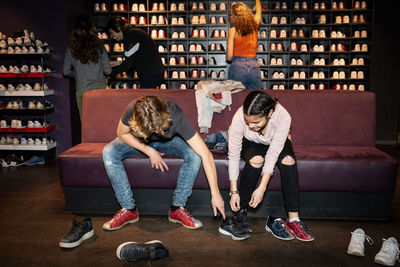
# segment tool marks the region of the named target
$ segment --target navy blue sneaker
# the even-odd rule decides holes
[[[291,230],[287,227],[286,223],[280,218],[268,217],[266,223],[265,229],[269,232],[275,237],[282,240],[293,240],[295,237]]]
[[[35,165],[41,165],[45,163],[45,161],[44,157],[40,157],[34,156],[33,157],[29,159],[30,160],[24,162],[24,165],[30,166]]]

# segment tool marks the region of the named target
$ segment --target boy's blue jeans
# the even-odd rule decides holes
[[[158,151],[177,156],[184,160],[180,168],[177,180],[177,186],[173,193],[172,202],[173,206],[184,207],[188,199],[192,193],[192,188],[199,171],[201,163],[201,159],[184,140],[177,136],[170,141],[166,142],[150,142],[148,145],[152,147]],[[122,208],[131,209],[136,206],[126,172],[122,163],[123,159],[143,153],[130,146],[122,141],[118,137],[106,145],[103,150],[103,160],[105,168],[115,193],[115,195],[119,203]]]

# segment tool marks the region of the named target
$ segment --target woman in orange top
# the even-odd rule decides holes
[[[262,17],[262,9],[260,0],[255,0],[255,7],[256,11],[255,16],[248,6],[241,2],[232,4],[230,11],[229,18],[230,24],[234,26],[229,30],[228,37],[226,58],[228,62],[232,60],[228,73],[228,79],[239,81],[248,89],[262,89],[260,70],[256,57],[258,36],[258,30]]]

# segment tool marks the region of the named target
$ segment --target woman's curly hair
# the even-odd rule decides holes
[[[133,116],[129,122],[129,125],[131,132],[135,137],[142,138],[146,141],[148,137],[150,137],[154,132],[160,135],[164,135],[166,134],[172,120],[171,115],[166,104],[163,100],[158,97],[154,96],[145,96],[138,99],[134,105]]]
[[[234,26],[240,35],[244,36],[258,30],[258,25],[255,21],[254,19],[254,15],[248,6],[242,2],[231,4],[230,13],[231,14],[235,16]]]
[[[84,64],[91,62],[98,63],[99,58],[101,53],[104,48],[103,41],[98,38],[98,34],[95,26],[92,20],[87,16],[78,16],[77,20],[76,20],[74,29],[72,31],[69,41],[69,48],[70,46],[72,56],[76,59],[80,60]]]

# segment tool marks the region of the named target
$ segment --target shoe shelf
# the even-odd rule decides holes
[[[0,64],[1,68],[0,79],[0,118],[1,122],[0,135],[1,142],[0,147],[0,157],[5,158],[9,155],[15,154],[25,158],[35,155],[46,158],[46,161],[56,159],[55,147],[56,149],[56,141],[49,136],[49,133],[56,129],[56,125],[47,120],[48,114],[54,112],[54,107],[52,103],[48,101],[48,97],[54,95],[55,91],[48,85],[47,80],[53,76],[54,71],[45,65],[45,60],[51,59],[54,52],[49,53],[29,54],[0,54]],[[33,134],[36,138],[44,141],[40,144],[20,144],[19,140],[30,139]],[[32,121],[38,122],[40,127],[32,128],[25,125],[25,121]],[[10,144],[9,139],[18,141],[16,145]],[[20,122],[15,127],[13,123],[17,121]],[[14,108],[6,108],[10,105]],[[16,153],[11,151],[19,151]]]
[[[42,53],[38,54],[36,53],[34,54],[0,54],[0,60],[35,60],[46,59],[50,59],[54,53]]]
[[[263,6],[262,17],[262,22],[260,26],[258,44],[264,46],[264,51],[257,51],[257,57],[265,63],[261,65],[263,89],[272,89],[276,84],[285,86],[285,89],[291,89],[293,83],[303,84],[307,90],[312,83],[323,84],[326,90],[339,83],[358,86],[362,85],[367,91],[369,86],[369,61],[372,42],[371,38],[374,21],[374,0],[361,1],[353,0],[336,1],[332,0],[280,1],[260,0]],[[133,20],[140,22],[140,17],[144,18],[141,24],[135,26],[146,31],[151,37],[153,31],[163,31],[161,38],[152,38],[157,46],[163,46],[167,52],[159,52],[164,61],[166,72],[164,82],[166,88],[179,88],[182,83],[188,88],[193,88],[195,84],[204,78],[191,78],[191,70],[206,70],[207,80],[213,71],[219,72],[224,69],[226,79],[229,65],[226,61],[226,46],[227,38],[219,38],[212,37],[215,30],[224,30],[227,37],[230,26],[228,19],[229,8],[233,1],[209,0],[197,2],[185,0],[179,2],[164,0],[143,0],[139,2],[130,0],[118,1],[111,0],[105,1],[89,0],[88,12],[94,20],[99,32],[104,33],[108,19],[114,16],[124,16],[129,23]],[[191,56],[204,56],[206,65],[189,65]],[[110,58],[115,58],[124,55],[113,51],[114,40],[104,39],[110,48]],[[293,72],[298,70],[305,71],[307,79],[293,79],[289,77]],[[169,59],[175,56],[178,62],[180,57],[184,57],[187,63],[183,65],[169,65]],[[190,24],[194,16],[203,16],[207,19],[205,24]],[[364,71],[364,79],[350,79],[351,71]],[[181,79],[171,78],[173,71],[185,71],[187,78]],[[345,79],[334,79],[330,78],[336,70],[345,71]],[[152,16],[164,17],[168,24],[152,24]],[[205,38],[191,38],[192,32],[196,30],[205,30]],[[96,4],[106,4],[109,8],[107,12],[96,12],[94,8]],[[286,79],[270,79],[274,71],[283,71]],[[280,57],[284,60],[284,65],[269,65],[270,59]],[[325,79],[312,79],[312,73],[317,70],[325,73]],[[166,6],[164,11],[151,11],[154,3],[162,3]],[[281,30],[286,31],[286,38],[272,38],[270,34],[274,29],[279,36]],[[185,11],[169,11],[172,3],[177,5],[184,4]],[[216,3],[217,7],[223,2],[226,6],[226,10],[209,10],[212,3]],[[171,52],[170,47],[175,44],[180,44],[184,45],[184,51]],[[145,11],[130,11],[133,4],[144,4]],[[354,58],[364,58],[366,65],[350,65]],[[283,45],[284,51],[273,51],[269,48],[272,43]],[[191,10],[191,5],[203,2],[206,10]],[[304,61],[302,66],[290,65],[290,61],[293,57]],[[334,60],[345,58],[346,64],[338,66],[329,64]],[[203,51],[190,51],[188,47],[192,44],[203,46]],[[314,66],[312,62],[317,58],[324,58],[327,64]],[[210,51],[210,44],[221,44],[223,50],[217,51]],[[126,11],[112,11],[114,4],[123,4]],[[331,51],[331,45],[344,45],[344,51]],[[293,30],[304,31],[304,37],[290,35]],[[313,36],[313,30],[323,30],[326,36]],[[171,24],[173,18],[183,18],[183,24]],[[367,51],[358,51],[354,49],[356,45],[362,46],[367,45]],[[185,34],[184,38],[171,38],[174,32]],[[290,44],[295,42],[299,51],[290,51]],[[324,51],[313,51],[314,45],[322,45]],[[346,36],[331,37],[332,32],[339,32]],[[254,8],[254,0],[245,1],[250,8]],[[214,65],[207,64],[212,56],[218,64]],[[218,24],[218,17],[223,17],[226,24]],[[217,18],[217,24],[210,24],[212,16]],[[307,51],[300,51],[301,44],[307,45]],[[281,4],[286,3],[286,9],[276,9]],[[282,17],[286,18],[286,23],[280,24]],[[136,84],[137,80],[128,80],[132,84]],[[366,32],[367,36],[360,36],[362,31]],[[320,9],[321,3],[325,5],[324,9]],[[296,2],[300,3],[297,9]]]
[[[146,23],[142,24],[136,24],[135,26],[145,31],[151,36],[153,30],[163,30],[165,35],[161,38],[152,38],[157,46],[162,46],[166,48],[168,52],[160,52],[161,57],[164,58],[165,74],[164,84],[166,88],[179,88],[184,83],[186,88],[193,88],[196,83],[201,80],[206,79],[215,68],[218,72],[223,68],[227,74],[227,65],[225,58],[226,42],[227,38],[216,38],[212,36],[214,30],[224,30],[226,36],[228,31],[228,22],[227,10],[219,10],[219,6],[222,2],[228,7],[227,2],[218,0],[214,1],[209,0],[203,1],[206,10],[201,10],[191,11],[192,2],[187,0],[177,2],[175,1],[153,1],[147,0],[139,2],[127,0],[123,1],[118,1],[118,4],[124,4],[127,11],[112,12],[115,1],[100,1],[90,0],[88,9],[90,15],[94,20],[99,32],[105,32],[105,27],[109,18],[116,16],[121,16],[126,18],[130,22],[135,17],[139,23],[139,17],[144,17]],[[113,60],[117,57],[123,56],[123,53],[113,52],[114,40],[105,39],[104,42],[109,45],[110,49],[109,55]],[[203,56],[207,64],[200,65],[200,64],[193,65],[189,64],[191,56]],[[95,3],[104,3],[110,7],[110,11],[106,12],[94,12]],[[191,78],[191,70],[201,70],[206,72],[206,78]],[[177,63],[180,57],[184,57],[187,64],[168,65],[171,57],[177,57]],[[193,16],[204,16],[206,19],[206,23],[191,24],[191,20]],[[152,16],[158,17],[163,16],[167,23],[162,25],[151,23]],[[151,11],[153,3],[163,3],[165,6],[165,11]],[[209,46],[213,43],[220,43],[223,47],[223,51],[209,51]],[[206,33],[204,37],[191,38],[192,33],[195,29],[199,30],[205,30]],[[144,4],[146,11],[132,11],[132,4]],[[215,16],[217,20],[220,16],[224,18],[225,24],[211,24],[211,17]],[[170,49],[173,44],[182,44],[184,47],[184,51],[179,51],[171,52]],[[189,51],[190,44],[199,44],[203,47],[203,51]],[[173,71],[183,72],[184,70],[186,78],[171,78]],[[185,24],[171,24],[173,18],[183,18]],[[185,38],[171,38],[174,32],[185,34]],[[211,57],[215,58],[217,64],[209,66],[208,62]],[[209,10],[211,3],[217,3],[217,10]],[[176,4],[177,11],[170,11],[171,4]],[[179,4],[184,4],[185,10],[181,12],[178,8]],[[132,84],[139,82],[136,80],[129,80]],[[118,78],[110,82],[120,81]]]
[[[53,143],[45,145],[34,145],[36,144],[30,145],[24,145],[20,144],[16,145],[0,145],[0,150],[9,150],[28,151],[47,151],[56,147],[56,142]]]
[[[49,107],[51,108],[39,109],[30,109],[26,108],[22,109],[1,109],[8,115],[20,116],[27,115],[33,115],[37,116],[50,114],[50,113],[54,112],[54,107]]]
[[[47,133],[55,129],[57,127],[53,124],[50,125],[46,127],[32,128],[27,127],[19,128],[14,128],[10,127],[6,128],[0,128],[0,133]]]
[[[3,78],[45,78],[53,76],[51,72],[46,72],[44,73],[0,73],[0,79]]]
[[[0,96],[10,97],[19,96],[32,96],[40,97],[49,96],[54,94],[54,90],[43,90],[39,91],[0,91]]]

